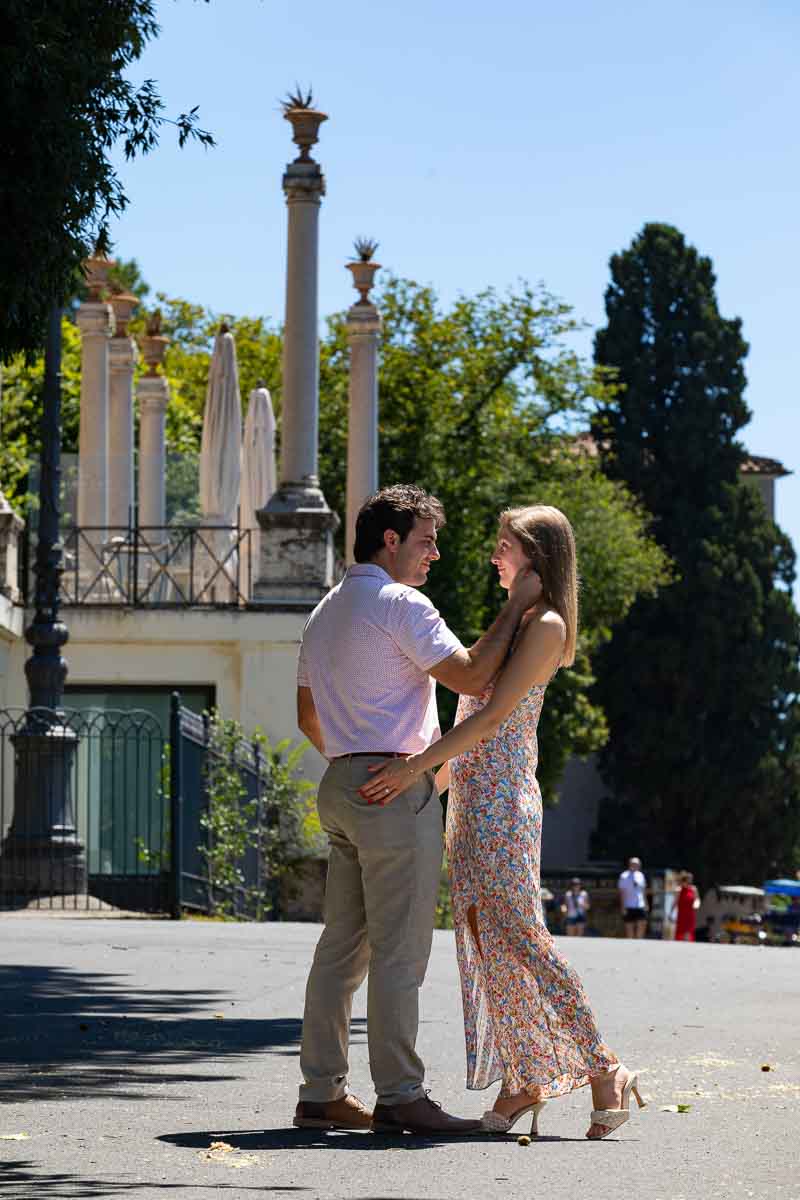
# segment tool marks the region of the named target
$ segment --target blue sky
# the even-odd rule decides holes
[[[169,135],[154,156],[119,167],[132,204],[113,231],[119,254],[138,259],[151,286],[223,311],[282,319],[286,222],[280,175],[294,151],[277,101],[296,82],[313,84],[316,101],[329,115],[317,153],[329,183],[321,218],[320,314],[347,307],[355,297],[344,266],[357,233],[380,239],[379,261],[396,273],[434,286],[444,302],[491,284],[501,289],[521,278],[544,283],[592,326],[602,324],[609,255],[625,247],[646,221],[670,221],[715,264],[722,314],[741,317],[751,349],[747,365],[752,422],[742,434],[751,452],[779,458],[795,475],[777,484],[777,517],[800,549],[800,407],[797,394],[800,305],[800,71],[800,7],[792,0],[573,1],[559,6],[537,0],[489,5],[471,0],[405,0],[404,4],[337,5],[321,0],[165,0],[157,6],[162,33],[131,72],[134,79],[156,78],[171,114],[199,104],[202,123],[218,139],[216,150],[177,149]],[[591,353],[589,331],[579,346]]]

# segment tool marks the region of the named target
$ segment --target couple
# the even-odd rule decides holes
[[[420,590],[438,556],[437,535],[445,516],[440,502],[411,484],[381,489],[364,504],[357,518],[353,566],[312,613],[304,632],[298,667],[298,725],[330,763],[317,794],[320,820],[331,842],[323,928],[307,984],[300,1065],[304,1080],[293,1124],[299,1127],[449,1134],[508,1131],[524,1113],[532,1113],[534,1134],[544,1101],[590,1083],[594,1106],[588,1138],[603,1138],[626,1121],[637,1080],[602,1042],[580,980],[557,951],[543,919],[539,890],[542,807],[536,776],[536,729],[548,682],[574,659],[577,618],[577,575],[572,529],[558,509],[540,506],[503,512],[492,560],[510,597],[495,621],[473,647],[465,649]],[[448,787],[447,848],[466,1034],[468,1089],[482,1089],[503,1080],[494,1108],[479,1122],[451,1116],[426,1095],[423,1063],[416,1052],[418,996],[429,958],[442,855],[442,814],[437,792]],[[368,1035],[370,1067],[378,1098],[373,1114],[347,1088],[351,998],[368,973]],[[434,680],[460,694],[456,725],[440,738]]]

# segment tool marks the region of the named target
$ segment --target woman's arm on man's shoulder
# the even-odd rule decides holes
[[[470,695],[479,695],[501,667],[524,613],[537,602],[541,595],[541,581],[539,575],[530,570],[522,570],[513,582],[507,602],[490,627],[472,647],[460,649],[429,670],[435,680],[456,693]]]

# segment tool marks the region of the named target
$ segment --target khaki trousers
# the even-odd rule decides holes
[[[300,1100],[325,1103],[347,1093],[349,1030],[353,995],[369,971],[367,1026],[370,1068],[379,1103],[394,1105],[410,1102],[423,1096],[424,1066],[415,1049],[418,1026],[418,996],[430,954],[442,857],[442,811],[432,774],[426,774],[387,806],[367,805],[357,790],[370,776],[368,765],[385,761],[378,757],[348,757],[331,762],[319,787],[318,804],[321,823],[331,841],[325,900],[325,927],[318,943],[307,984],[300,1064],[304,1082],[300,1089]]]

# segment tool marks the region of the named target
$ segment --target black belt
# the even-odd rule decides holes
[[[353,752],[352,753],[336,756],[330,761],[340,761],[347,758],[358,757],[376,757],[399,758],[404,758],[407,756],[406,752],[401,752],[365,751],[360,752]]]

